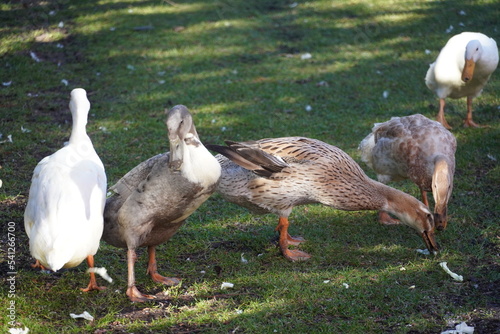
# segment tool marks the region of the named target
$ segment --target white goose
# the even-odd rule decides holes
[[[93,256],[97,252],[103,229],[103,214],[106,192],[106,177],[104,167],[93,146],[91,141],[86,132],[86,124],[90,105],[84,89],[78,88],[71,91],[71,100],[69,105],[73,121],[72,130],[68,145],[40,161],[34,171],[27,205],[24,216],[25,229],[30,241],[30,252],[41,266],[56,271],[62,268],[69,268],[77,266],[86,258],[90,268],[95,264]],[[90,283],[84,291],[103,289],[97,285],[94,273],[90,273]]]
[[[481,33],[471,32],[464,32],[450,38],[447,43],[440,52],[435,62],[431,64],[426,76],[425,81],[428,88],[437,94],[440,100],[440,107],[437,117],[437,121],[444,125],[447,129],[451,129],[444,116],[445,98],[449,97],[455,99],[467,97],[467,115],[463,126],[470,127],[478,127],[479,125],[472,121],[472,99],[479,96],[490,77],[497,67],[499,60],[498,50],[496,42],[492,39]]]

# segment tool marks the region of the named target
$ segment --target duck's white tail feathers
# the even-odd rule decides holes
[[[359,145],[358,149],[361,151],[361,160],[365,163],[371,168],[373,169],[372,157],[372,153],[375,146],[375,137],[373,133],[371,133],[363,139]]]

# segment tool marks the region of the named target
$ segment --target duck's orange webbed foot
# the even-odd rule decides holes
[[[446,129],[451,130],[453,129],[448,123],[444,117],[444,116],[442,117],[437,117],[436,120],[437,121],[443,125]]]
[[[35,263],[31,264],[31,267],[35,269],[39,269],[38,268],[43,271],[47,271],[48,269],[41,264],[39,260],[36,260]]]
[[[155,272],[152,273],[148,271],[148,273],[151,277],[154,282],[161,283],[168,286],[173,286],[178,285],[181,281],[181,279],[173,277],[165,277]]]
[[[303,261],[308,259],[312,256],[302,251],[298,250],[290,250],[287,248],[291,245],[298,245],[306,240],[300,237],[293,237],[289,235],[288,230],[289,222],[286,217],[279,217],[279,223],[276,229],[279,233],[279,246],[281,251],[285,258],[292,261]]]
[[[292,245],[296,246],[306,241],[304,238],[300,237],[293,237],[289,234],[287,232],[287,238],[286,238],[288,245]]]
[[[90,272],[90,281],[87,287],[88,288],[81,288],[82,292],[87,292],[95,290],[103,290],[107,288],[98,286],[96,281],[95,274],[94,272]],[[87,264],[89,268],[94,268],[94,258],[92,255],[88,255],[86,261],[87,259]]]
[[[312,257],[308,253],[298,250],[282,249],[282,254],[285,255],[283,256],[289,260],[294,262],[299,261],[305,261]]]
[[[87,287],[88,288],[81,288],[81,291],[86,292],[97,290],[99,290],[97,291],[103,290],[107,288],[103,286],[98,286],[95,278],[95,274],[94,273],[90,273],[91,276],[90,281]]]
[[[160,283],[164,284],[168,286],[174,286],[179,284],[181,280],[179,278],[171,277],[165,277],[159,274],[157,270],[157,263],[155,257],[155,247],[151,245],[148,249],[149,259],[148,261],[147,274],[149,274],[154,282]]]
[[[485,128],[489,126],[485,125],[480,125],[476,123],[471,119],[466,119],[464,122],[463,126],[469,128],[467,127],[478,128]]]
[[[141,302],[150,301],[156,299],[154,296],[142,294],[137,288],[135,285],[127,288],[126,294],[132,302]]]

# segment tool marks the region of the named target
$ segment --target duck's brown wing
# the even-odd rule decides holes
[[[269,177],[273,174],[279,172],[284,168],[289,166],[285,161],[260,149],[257,142],[247,142],[243,143],[239,142],[227,141],[228,146],[212,145],[213,144],[204,145],[209,149],[223,155],[240,166],[251,171],[256,174],[263,177]]]

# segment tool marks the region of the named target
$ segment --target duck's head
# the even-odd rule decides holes
[[[169,167],[173,170],[180,170],[183,162],[184,152],[184,147],[187,145],[199,145],[199,138],[194,125],[192,117],[187,108],[183,105],[177,105],[168,111],[166,123],[168,129],[168,133],[170,145],[170,156]]]
[[[419,202],[419,207],[415,210],[416,215],[413,217],[412,225],[416,230],[422,237],[426,246],[430,253],[436,254],[439,250],[439,247],[435,239],[435,227],[434,216],[424,204]]]
[[[423,239],[429,252],[436,254],[439,249],[439,247],[435,239],[435,229],[434,216],[424,204],[415,198],[402,192],[398,192],[400,196],[394,201],[393,210],[391,212],[399,218],[403,224],[413,228]]]
[[[444,159],[436,160],[432,181],[432,191],[435,203],[434,214],[434,222],[437,230],[441,231],[446,229],[448,217],[447,214],[447,205],[452,193],[453,185],[453,169],[450,162],[449,162]]]
[[[435,239],[435,227],[433,219],[435,217],[432,215],[428,215],[426,219],[426,226],[421,233],[421,235],[423,239],[426,246],[430,253],[436,254],[439,250],[439,247]]]
[[[466,82],[466,83],[472,80],[476,63],[481,57],[483,50],[481,43],[477,40],[470,40],[466,46],[465,55],[465,64],[462,73],[462,78],[461,76],[462,81]]]
[[[90,103],[87,97],[86,91],[82,88],[76,88],[71,91],[71,97],[69,105],[69,108],[71,112],[73,120],[73,123],[77,123],[81,126],[85,126],[87,122],[87,119],[90,108]]]

